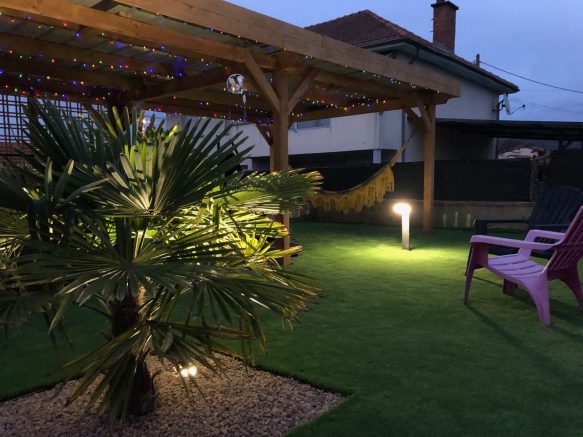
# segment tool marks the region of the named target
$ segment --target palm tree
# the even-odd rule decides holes
[[[250,149],[240,150],[246,140],[229,133],[229,127],[206,120],[168,129],[154,118],[147,123],[142,112],[124,110],[120,116],[116,111],[111,123],[98,118],[87,120],[63,116],[54,105],[32,101],[28,121],[26,165],[0,168],[0,245],[4,275],[0,288],[0,325],[16,326],[40,312],[48,322],[51,336],[67,335],[62,322],[64,314],[74,306],[90,308],[109,320],[111,331],[103,345],[63,366],[68,376],[81,375],[71,401],[92,387],[91,402],[114,419],[151,412],[155,405],[155,385],[146,360],[150,355],[172,364],[177,370],[192,363],[220,372],[220,353],[238,354],[249,359],[252,341],[265,342],[259,312],[264,307],[291,322],[316,296],[317,290],[313,280],[281,268],[277,259],[300,251],[299,246],[286,251],[275,249],[273,243],[288,232],[270,216],[303,207],[321,180],[317,173],[302,173],[294,170],[268,174],[246,174],[231,171],[247,156]],[[238,353],[232,345],[242,343]]]

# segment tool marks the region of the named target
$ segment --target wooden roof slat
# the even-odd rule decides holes
[[[243,105],[242,96],[229,94],[222,89],[216,89],[209,88],[205,89],[191,90],[185,92],[177,93],[177,97],[179,98],[225,104],[234,107],[242,107]],[[252,96],[246,96],[246,105],[250,111],[258,109],[266,112],[267,113],[271,112],[271,108],[267,102],[258,97]]]
[[[241,110],[223,105],[219,105],[215,104],[211,105],[198,106],[195,102],[189,101],[185,101],[178,99],[174,99],[171,101],[156,101],[144,103],[144,107],[155,107],[158,109],[169,112],[216,118],[222,115],[223,117],[228,119],[228,113],[239,118],[243,118],[244,114]],[[246,116],[247,121],[252,123],[267,124],[271,124],[271,119],[267,117],[255,115],[249,111]]]
[[[18,73],[23,73],[30,75],[44,77],[48,76],[58,78],[62,80],[83,82],[92,85],[100,86],[115,89],[129,90],[134,89],[138,86],[135,80],[118,75],[107,74],[99,72],[85,71],[80,71],[77,69],[67,68],[46,63],[32,63],[24,61],[17,61],[10,59],[0,58],[0,67],[7,72]]]
[[[230,68],[220,68],[190,76],[183,78],[165,81],[149,87],[137,92],[129,93],[128,97],[134,101],[140,101],[169,96],[185,91],[203,88],[226,80],[231,73]]]
[[[25,37],[4,32],[0,32],[0,49],[8,50],[13,49],[15,53],[30,56],[37,56],[41,54],[49,58],[71,61],[75,59],[80,63],[103,65],[106,67],[113,65],[118,69],[121,64],[125,68],[127,64],[128,69],[140,72],[141,73],[147,70],[160,75],[166,75],[167,71],[163,64],[154,63],[143,61],[139,59],[109,54],[93,50],[66,45]]]
[[[14,94],[13,88],[17,88],[19,92],[24,91],[28,94],[36,96],[36,92],[30,88],[37,89],[42,83],[42,92],[46,92],[52,94],[56,93],[59,94],[65,93],[78,99],[94,101],[97,98],[108,98],[109,94],[108,90],[101,88],[97,88],[85,86],[75,86],[68,84],[64,84],[57,81],[43,79],[40,83],[37,81],[30,81],[26,79],[11,75],[5,73],[2,77],[1,83],[0,92],[4,92],[8,91],[9,94]],[[5,88],[6,85],[10,86],[10,90]]]
[[[341,109],[329,108],[305,112],[300,114],[294,112],[291,117],[291,121],[298,122],[316,120],[327,118],[334,118],[355,115],[365,114],[373,112],[378,112],[389,111],[397,109],[401,109],[405,107],[403,102],[397,99],[381,103],[373,103],[348,109]]]
[[[32,14],[33,19],[42,21],[44,19],[56,20],[95,29],[110,36],[138,43],[159,47],[162,42],[171,51],[188,56],[202,56],[218,57],[231,61],[243,63],[244,61],[241,50],[237,47],[171,30],[109,13],[100,11],[74,4],[66,0],[32,0],[24,2],[20,0],[0,0],[0,7],[16,12]],[[276,61],[271,57],[254,52],[254,57],[261,67],[273,69],[276,65]]]

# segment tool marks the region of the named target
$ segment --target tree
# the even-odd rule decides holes
[[[65,365],[66,375],[82,375],[71,397],[72,401],[97,383],[90,401],[114,419],[151,412],[155,406],[155,385],[145,359],[152,355],[171,363],[177,369],[194,362],[220,373],[220,360],[216,353],[237,353],[232,346],[234,341],[241,342],[241,356],[250,358],[252,341],[265,342],[258,308],[267,308],[290,322],[318,295],[314,280],[281,268],[277,259],[300,251],[299,247],[284,251],[274,248],[273,242],[287,234],[287,230],[269,216],[302,207],[315,191],[320,180],[319,173],[303,173],[293,170],[268,174],[232,172],[251,149],[238,152],[246,140],[229,134],[229,128],[218,122],[202,121],[168,129],[154,118],[147,123],[142,112],[125,110],[110,123],[101,119],[85,120],[63,116],[54,105],[32,101],[28,117],[26,166],[0,167],[0,239],[4,279],[0,291],[0,325],[17,326],[40,312],[47,321],[51,336],[67,336],[62,320],[73,305],[90,308],[109,320],[111,331],[103,345]]]

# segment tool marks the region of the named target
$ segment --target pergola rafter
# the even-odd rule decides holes
[[[201,116],[229,118],[257,123],[262,134],[271,146],[271,170],[280,170],[288,167],[288,127],[293,122],[401,109],[420,108],[419,118],[425,134],[426,181],[424,223],[427,230],[431,227],[435,118],[435,106],[459,95],[459,82],[420,63],[414,64],[373,53],[219,0],[78,0],[82,5],[69,0],[0,0],[0,82],[5,92],[54,95],[86,102],[98,100],[110,106],[140,104],[148,108]],[[232,73],[246,74],[248,81],[247,107],[243,109],[241,100],[226,93],[224,80]]]

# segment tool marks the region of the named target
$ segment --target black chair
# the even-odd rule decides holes
[[[525,224],[527,227],[527,232],[532,229],[539,229],[560,232],[565,231],[576,214],[580,206],[583,206],[583,192],[573,187],[555,187],[545,189],[539,194],[532,212],[528,220],[490,220],[476,219],[474,223],[474,234],[487,235],[491,225],[502,227],[506,224]],[[517,250],[499,246],[490,245],[489,253],[497,255],[505,255],[515,253]],[[552,254],[551,250],[547,251],[533,251],[532,255],[537,257],[549,259]],[[539,239],[540,242],[548,242],[543,239]]]

